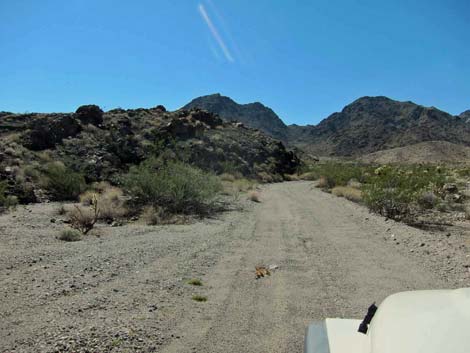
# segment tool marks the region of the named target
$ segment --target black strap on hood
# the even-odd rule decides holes
[[[360,325],[358,329],[358,332],[365,334],[367,334],[368,329],[368,325],[369,325],[377,310],[378,309],[374,302],[368,309],[367,313]]]

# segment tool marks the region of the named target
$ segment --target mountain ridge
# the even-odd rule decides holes
[[[331,156],[356,156],[394,148],[406,146],[429,141],[443,141],[470,146],[470,124],[466,123],[470,117],[470,111],[463,112],[460,116],[455,116],[434,107],[428,107],[409,101],[397,101],[385,96],[362,96],[346,106],[339,112],[335,112],[315,125],[287,125],[270,109],[259,103],[244,104],[240,105],[230,98],[219,94],[197,97],[184,107],[198,107],[219,115],[226,120],[242,122],[251,127],[257,128],[287,143],[291,146],[299,147],[310,153]],[[255,115],[246,111],[254,105],[260,109]],[[221,109],[228,101],[230,109]],[[263,117],[263,112],[268,112]]]

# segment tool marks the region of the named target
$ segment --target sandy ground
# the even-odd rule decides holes
[[[211,219],[187,225],[153,227],[136,224],[114,227],[102,225],[97,230],[101,237],[89,236],[80,242],[66,243],[54,238],[65,227],[55,212],[58,204],[47,204],[24,207],[0,217],[0,352],[154,352],[253,353],[302,352],[304,331],[309,322],[327,317],[361,318],[370,304],[396,292],[405,290],[470,286],[469,234],[464,231],[429,233],[372,215],[364,208],[315,189],[307,181],[268,185],[261,192],[261,203],[243,202],[243,210],[232,211]],[[254,267],[259,264],[280,266],[270,277],[255,280]],[[201,279],[204,286],[192,286],[186,282],[191,278]],[[206,296],[207,302],[197,302],[192,299],[195,294]]]

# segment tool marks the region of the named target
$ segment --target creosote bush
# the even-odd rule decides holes
[[[383,166],[376,169],[362,189],[365,203],[371,210],[387,217],[398,219],[407,220],[412,214],[414,206],[420,203],[424,203],[427,207],[434,207],[439,203],[437,197],[441,192],[444,185],[448,179],[448,173],[440,167],[428,166],[413,166],[409,167]],[[434,194],[431,201],[430,193]]]
[[[65,229],[59,234],[58,239],[63,241],[72,242],[81,240],[81,233],[78,231],[74,229]]]
[[[86,184],[84,178],[81,174],[74,172],[59,162],[47,163],[43,170],[44,178],[43,182],[44,186],[56,201],[77,200],[78,196],[85,190]]]
[[[149,160],[135,167],[132,167],[128,174],[123,178],[123,185],[128,194],[132,197],[132,202],[141,206],[150,205],[162,207],[170,213],[201,214],[208,212],[214,205],[216,197],[222,188],[219,178],[214,175],[205,172],[200,169],[181,162],[169,162],[159,165],[153,160]]]

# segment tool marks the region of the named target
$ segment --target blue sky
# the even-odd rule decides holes
[[[103,0],[0,0],[0,110],[20,112],[30,111],[74,111],[79,105],[95,103],[106,109],[148,107],[163,104],[169,109],[178,108],[197,96],[219,92],[241,103],[260,101],[273,109],[287,123],[314,124],[362,95],[385,95],[398,100],[411,100],[422,105],[433,106],[457,114],[470,108],[470,2],[466,0],[313,0],[309,1],[279,0],[135,0],[131,1]]]

